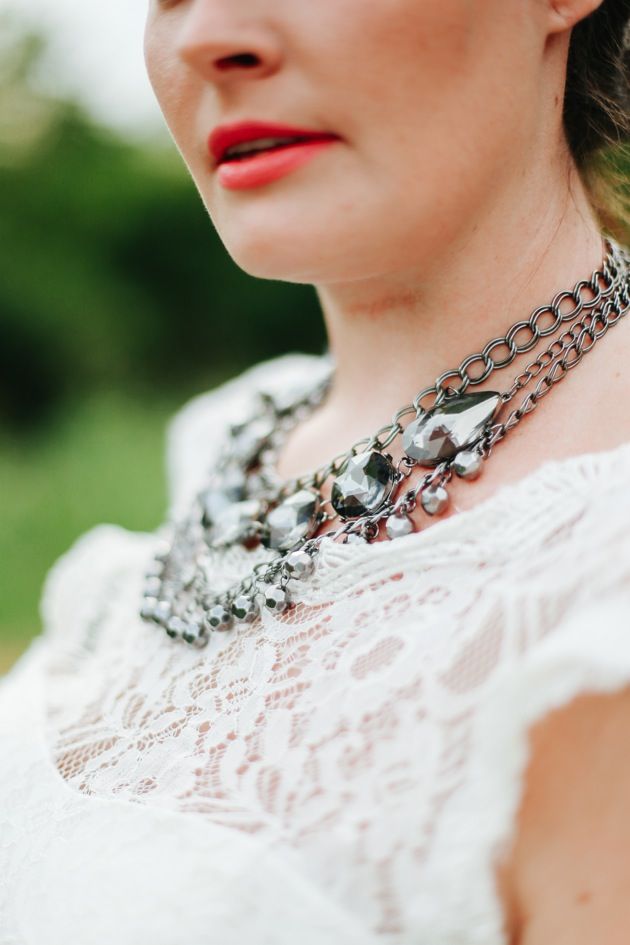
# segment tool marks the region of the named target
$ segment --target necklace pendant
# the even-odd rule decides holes
[[[211,544],[222,546],[237,543],[249,545],[257,541],[260,528],[259,519],[262,510],[261,503],[257,500],[245,500],[228,506],[217,515],[210,530],[209,538]]]
[[[355,518],[376,513],[380,510],[390,495],[396,482],[396,471],[389,457],[375,450],[362,452],[350,457],[346,462],[332,485],[331,502],[333,509],[344,519]]]
[[[408,456],[422,466],[433,467],[444,461],[451,460],[461,451],[479,439],[488,424],[494,419],[503,403],[500,393],[495,392],[483,392],[471,394],[459,395],[430,410],[408,425],[403,432],[403,449]]]
[[[316,530],[319,523],[321,500],[319,493],[311,489],[302,489],[282,501],[266,515],[262,537],[262,542],[265,546],[278,551],[290,551],[297,547]]]

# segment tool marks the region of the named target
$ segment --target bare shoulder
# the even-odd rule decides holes
[[[510,903],[514,928],[513,945],[627,945],[630,935],[630,686],[611,694],[583,694],[563,708],[550,714],[532,730],[530,758],[512,855],[501,880],[506,901]]]

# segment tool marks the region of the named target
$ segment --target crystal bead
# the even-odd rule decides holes
[[[357,532],[350,533],[344,538],[343,543],[348,544],[367,544],[367,540],[362,535]]]
[[[168,621],[172,613],[172,608],[170,602],[161,599],[155,606],[154,611],[154,619],[161,623]]]
[[[386,533],[389,539],[393,540],[400,537],[403,537],[413,532],[413,523],[407,514],[393,514],[386,519]]]
[[[500,394],[492,391],[458,396],[425,413],[406,427],[403,433],[403,449],[408,456],[423,466],[435,466],[444,461],[451,459],[460,451],[478,439],[489,422],[493,419],[502,403]]]
[[[315,562],[313,556],[302,550],[298,550],[291,553],[287,558],[285,564],[287,570],[290,574],[292,578],[300,579],[306,577],[312,573],[315,566]]]
[[[165,569],[165,565],[164,561],[158,559],[154,559],[154,560],[147,569],[145,573],[145,578],[157,578],[161,577]]]
[[[287,551],[299,544],[313,531],[316,523],[321,501],[318,493],[310,489],[303,489],[290,496],[282,502],[267,515],[265,523],[267,530],[263,538],[263,542],[266,546],[276,550]]]
[[[337,478],[333,481],[331,499],[331,503],[336,512],[343,518],[353,518],[378,511],[391,493],[395,479],[395,469],[387,457],[376,451],[365,451],[349,458],[346,462]]]
[[[270,584],[264,584],[261,588],[264,604],[267,609],[274,612],[279,613],[283,612],[287,607],[289,603],[289,596],[285,589],[278,585]]]
[[[162,582],[159,577],[150,576],[146,579],[144,589],[144,596],[154,598],[158,596],[162,586]]]
[[[155,618],[155,609],[158,603],[157,597],[145,597],[141,610],[141,617],[146,620],[150,620]]]
[[[480,452],[464,450],[457,454],[453,463],[453,469],[459,477],[470,480],[476,479],[480,475],[483,462]]]
[[[197,620],[191,620],[186,622],[182,634],[183,639],[188,643],[199,646],[204,645],[207,641],[202,625]]]
[[[211,530],[211,541],[227,545],[248,540],[256,532],[255,525],[261,511],[261,504],[256,500],[246,500],[231,505],[224,509],[217,517]]]
[[[214,604],[209,610],[207,617],[207,622],[213,630],[222,631],[226,631],[230,629],[233,623],[234,616],[231,611],[226,608],[223,604]]]
[[[421,494],[421,504],[426,513],[430,515],[435,515],[439,514],[445,509],[448,504],[449,498],[447,490],[439,486],[429,486],[424,489]]]
[[[254,600],[246,595],[243,594],[236,597],[232,604],[232,613],[236,621],[250,623],[257,617],[257,608]]]
[[[183,634],[187,625],[179,616],[173,616],[168,619],[165,629],[168,635],[173,638],[180,638]]]

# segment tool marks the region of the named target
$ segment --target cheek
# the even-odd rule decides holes
[[[158,25],[149,18],[145,27],[144,42],[144,56],[147,74],[156,98],[168,126],[179,147],[185,148],[187,139],[193,136],[202,84],[192,71],[184,67],[174,48],[172,25],[167,22]]]

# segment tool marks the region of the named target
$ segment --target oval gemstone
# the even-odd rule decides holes
[[[309,489],[303,489],[290,496],[269,512],[266,518],[267,533],[263,537],[263,542],[266,546],[277,550],[288,551],[301,543],[315,528],[321,501],[318,493]]]
[[[395,480],[395,469],[389,459],[378,451],[365,451],[349,458],[344,465],[338,477],[333,481],[331,497],[331,503],[336,512],[344,518],[353,518],[378,512],[391,493]]]
[[[425,413],[406,427],[403,433],[403,449],[408,456],[423,466],[435,466],[444,461],[452,459],[458,452],[476,441],[497,413],[502,403],[500,394],[496,392],[482,392],[458,396]]]
[[[249,539],[255,532],[255,524],[260,514],[261,508],[260,503],[256,500],[245,500],[228,506],[216,517],[211,532],[211,541],[220,544],[228,544]]]

